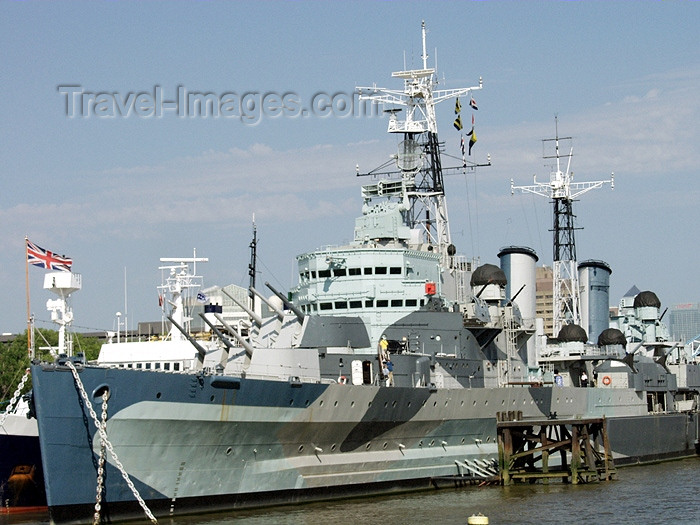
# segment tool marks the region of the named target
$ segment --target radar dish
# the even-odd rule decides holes
[[[408,172],[416,171],[419,169],[421,161],[421,154],[420,147],[417,141],[410,139],[406,139],[398,145],[397,165],[400,170]]]

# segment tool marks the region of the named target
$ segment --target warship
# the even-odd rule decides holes
[[[435,105],[448,99],[469,99],[483,84],[461,89],[437,90],[435,68],[429,68],[422,25],[422,68],[395,72],[392,77],[403,82],[403,89],[358,88],[361,97],[387,105],[388,131],[400,138],[391,166],[368,173],[362,188],[362,215],[356,219],[353,241],[343,246],[329,246],[297,256],[299,283],[285,294],[268,284],[270,298],[251,285],[251,301],[236,299],[245,317],[233,324],[214,306],[201,315],[212,337],[204,344],[171,314],[168,319],[189,346],[178,345],[182,353],[149,358],[137,352],[125,357],[126,345],[92,364],[79,356],[32,363],[32,409],[37,419],[47,502],[52,523],[78,523],[183,514],[426,489],[443,480],[490,477],[498,472],[498,420],[605,418],[615,463],[641,462],[694,455],[698,437],[698,366],[693,360],[670,363],[672,354],[647,327],[659,323],[658,308],[644,304],[627,313],[625,329],[635,324],[640,343],[632,350],[620,328],[591,344],[581,327],[566,323],[557,339],[543,340],[534,313],[534,250],[511,246],[500,252],[501,267],[458,255],[450,233]],[[465,157],[459,169],[476,169]],[[597,381],[582,382],[582,370]]]

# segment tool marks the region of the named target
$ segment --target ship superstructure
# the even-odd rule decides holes
[[[436,90],[436,69],[428,67],[424,23],[422,29],[422,69],[396,71],[391,76],[403,81],[403,90],[373,87],[358,87],[359,98],[382,104],[389,115],[388,132],[403,136],[393,157],[394,169],[378,168],[368,173],[356,173],[373,181],[362,186],[363,215],[356,219],[353,242],[348,246],[330,247],[297,256],[300,282],[292,292],[293,299],[306,314],[343,315],[360,313],[370,328],[370,340],[377,344],[384,327],[411,312],[425,307],[428,302],[438,300],[466,307],[472,298],[470,276],[478,261],[458,255],[451,240],[435,111],[437,103],[463,96],[472,98],[472,92],[482,88],[482,80],[474,87],[443,90]],[[470,163],[468,168],[473,169],[478,165]]]

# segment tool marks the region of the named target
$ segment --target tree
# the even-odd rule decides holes
[[[73,349],[74,353],[83,353],[88,361],[92,361],[97,359],[104,340],[100,338],[87,336],[80,334],[74,334],[73,337],[74,345]]]
[[[4,403],[12,397],[26,369],[30,364],[27,347],[27,335],[26,331],[9,342],[0,344],[0,401]],[[56,347],[58,342],[58,331],[46,329],[35,329],[35,336],[36,358],[45,361],[53,361],[49,347]],[[73,340],[73,353],[84,353],[88,360],[95,360],[98,356],[102,342],[100,338],[84,336],[80,334],[72,334]],[[22,394],[26,393],[31,387],[31,381],[27,381],[23,389]]]
[[[27,347],[27,335],[26,331],[9,342],[3,343],[0,349],[0,399],[4,403],[10,399],[18,385],[26,369],[30,365]],[[30,382],[26,382],[22,394],[30,389]],[[45,334],[46,337],[52,334]]]

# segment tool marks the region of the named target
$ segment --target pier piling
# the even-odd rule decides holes
[[[612,480],[615,472],[607,434],[605,418],[524,420],[517,418],[513,419],[509,413],[500,414],[497,426],[497,435],[499,454],[499,465],[502,485],[509,485],[521,481],[548,483],[551,479],[559,479],[563,482],[574,484]],[[558,453],[560,457],[559,465],[553,465],[552,456]]]

